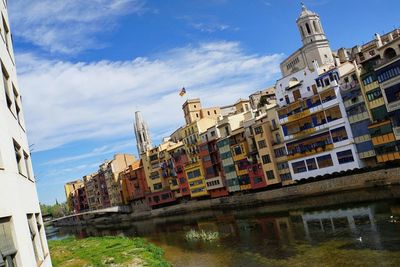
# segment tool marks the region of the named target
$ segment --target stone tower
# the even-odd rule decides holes
[[[152,144],[147,124],[145,123],[143,119],[140,111],[136,111],[135,114],[135,118],[134,127],[136,140],[137,144],[137,148],[139,155],[139,156],[143,153],[152,148]]]
[[[310,10],[302,3],[301,12],[299,17],[296,22],[300,33],[303,45],[303,49],[307,59],[307,64],[312,70],[313,66],[312,62],[315,61],[317,62],[319,66],[328,65],[334,64],[334,61],[328,39],[327,39],[321,23],[319,15]]]

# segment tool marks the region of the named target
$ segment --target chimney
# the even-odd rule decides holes
[[[379,34],[380,33],[375,33],[375,36],[376,44],[378,48],[382,46],[382,42],[381,37]]]

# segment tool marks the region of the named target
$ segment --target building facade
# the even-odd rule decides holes
[[[359,157],[339,87],[341,72],[346,70],[345,66],[338,68],[327,39],[324,33],[318,15],[303,6],[301,14],[297,22],[304,46],[298,51],[298,57],[291,56],[281,64],[283,78],[278,80],[276,86],[276,93],[279,106],[278,115],[284,136],[285,145],[288,153],[287,157],[292,179],[296,180],[353,169],[360,168],[364,166]],[[297,63],[290,64],[296,61],[296,58],[304,58]]]
[[[0,1],[0,7],[2,19],[0,25],[1,36],[0,47],[0,54],[3,82],[1,87],[0,102],[0,118],[1,122],[0,131],[0,266],[51,266],[51,261],[43,224],[36,188],[35,178],[32,167],[29,146],[26,134],[20,90],[18,85],[9,20],[7,10],[6,1]]]

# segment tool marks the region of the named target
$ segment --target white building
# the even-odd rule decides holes
[[[350,125],[342,99],[339,86],[339,78],[345,68],[337,67],[338,61],[333,60],[335,57],[330,48],[318,16],[303,5],[301,14],[297,22],[302,40],[303,46],[281,64],[281,70],[284,77],[276,82],[276,95],[279,108],[277,112],[284,136],[287,153],[288,162],[293,180],[318,176],[363,167],[357,152]]]
[[[2,19],[0,23],[1,38],[0,43],[0,56],[3,82],[0,87],[0,203],[0,266],[51,266],[51,261],[38,200],[34,175],[32,170],[29,147],[26,135],[26,130],[23,117],[20,92],[18,85],[8,16],[7,11],[6,1],[0,1],[0,6]]]

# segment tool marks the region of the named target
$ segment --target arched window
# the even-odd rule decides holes
[[[313,20],[313,23],[314,29],[316,33],[320,32],[318,25],[315,20],[314,22]]]
[[[391,59],[395,57],[396,57],[397,54],[396,53],[394,49],[390,47],[388,48],[384,51],[384,58],[387,59]]]
[[[300,26],[301,34],[304,39],[305,35],[304,30],[302,26]]]
[[[308,34],[311,34],[311,31],[308,23],[306,23],[306,27]]]

